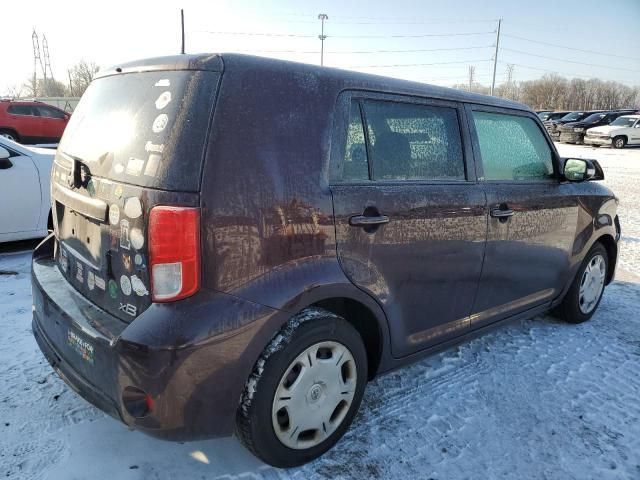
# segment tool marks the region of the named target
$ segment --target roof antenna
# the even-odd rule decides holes
[[[185,54],[185,39],[184,20],[184,11],[185,10],[181,9],[181,54]]]

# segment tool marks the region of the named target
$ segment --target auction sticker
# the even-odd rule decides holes
[[[94,364],[94,347],[87,341],[83,339],[73,331],[69,330],[67,337],[67,344],[75,351],[80,355],[82,359],[90,363],[90,364]]]

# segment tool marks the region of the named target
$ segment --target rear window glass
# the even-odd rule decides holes
[[[219,73],[196,71],[155,71],[117,75],[96,79],[87,89],[70,120],[59,146],[59,151],[87,165],[93,175],[142,186],[171,190],[198,191],[201,169],[208,127],[219,77]]]

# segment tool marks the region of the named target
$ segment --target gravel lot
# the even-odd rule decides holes
[[[459,479],[463,478],[640,479],[640,226],[640,149],[615,150],[559,145],[562,155],[599,159],[605,171],[606,182],[621,199],[620,214],[623,232],[621,261],[616,282],[607,289],[602,304],[591,322],[576,326],[563,324],[548,316],[508,324],[491,333],[377,379],[368,386],[359,416],[345,438],[323,458],[299,469],[277,470],[263,465],[242,448],[234,438],[179,444],[163,442],[127,429],[80,399],[57,378],[39,351],[31,335],[30,256],[28,252],[0,253],[0,465],[0,474],[13,479],[60,479],[285,478],[308,479],[333,478],[408,478]]]

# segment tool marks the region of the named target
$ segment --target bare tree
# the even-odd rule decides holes
[[[80,97],[84,92],[91,82],[99,69],[97,65],[93,62],[87,62],[82,60],[68,70],[69,82],[69,96]]]

